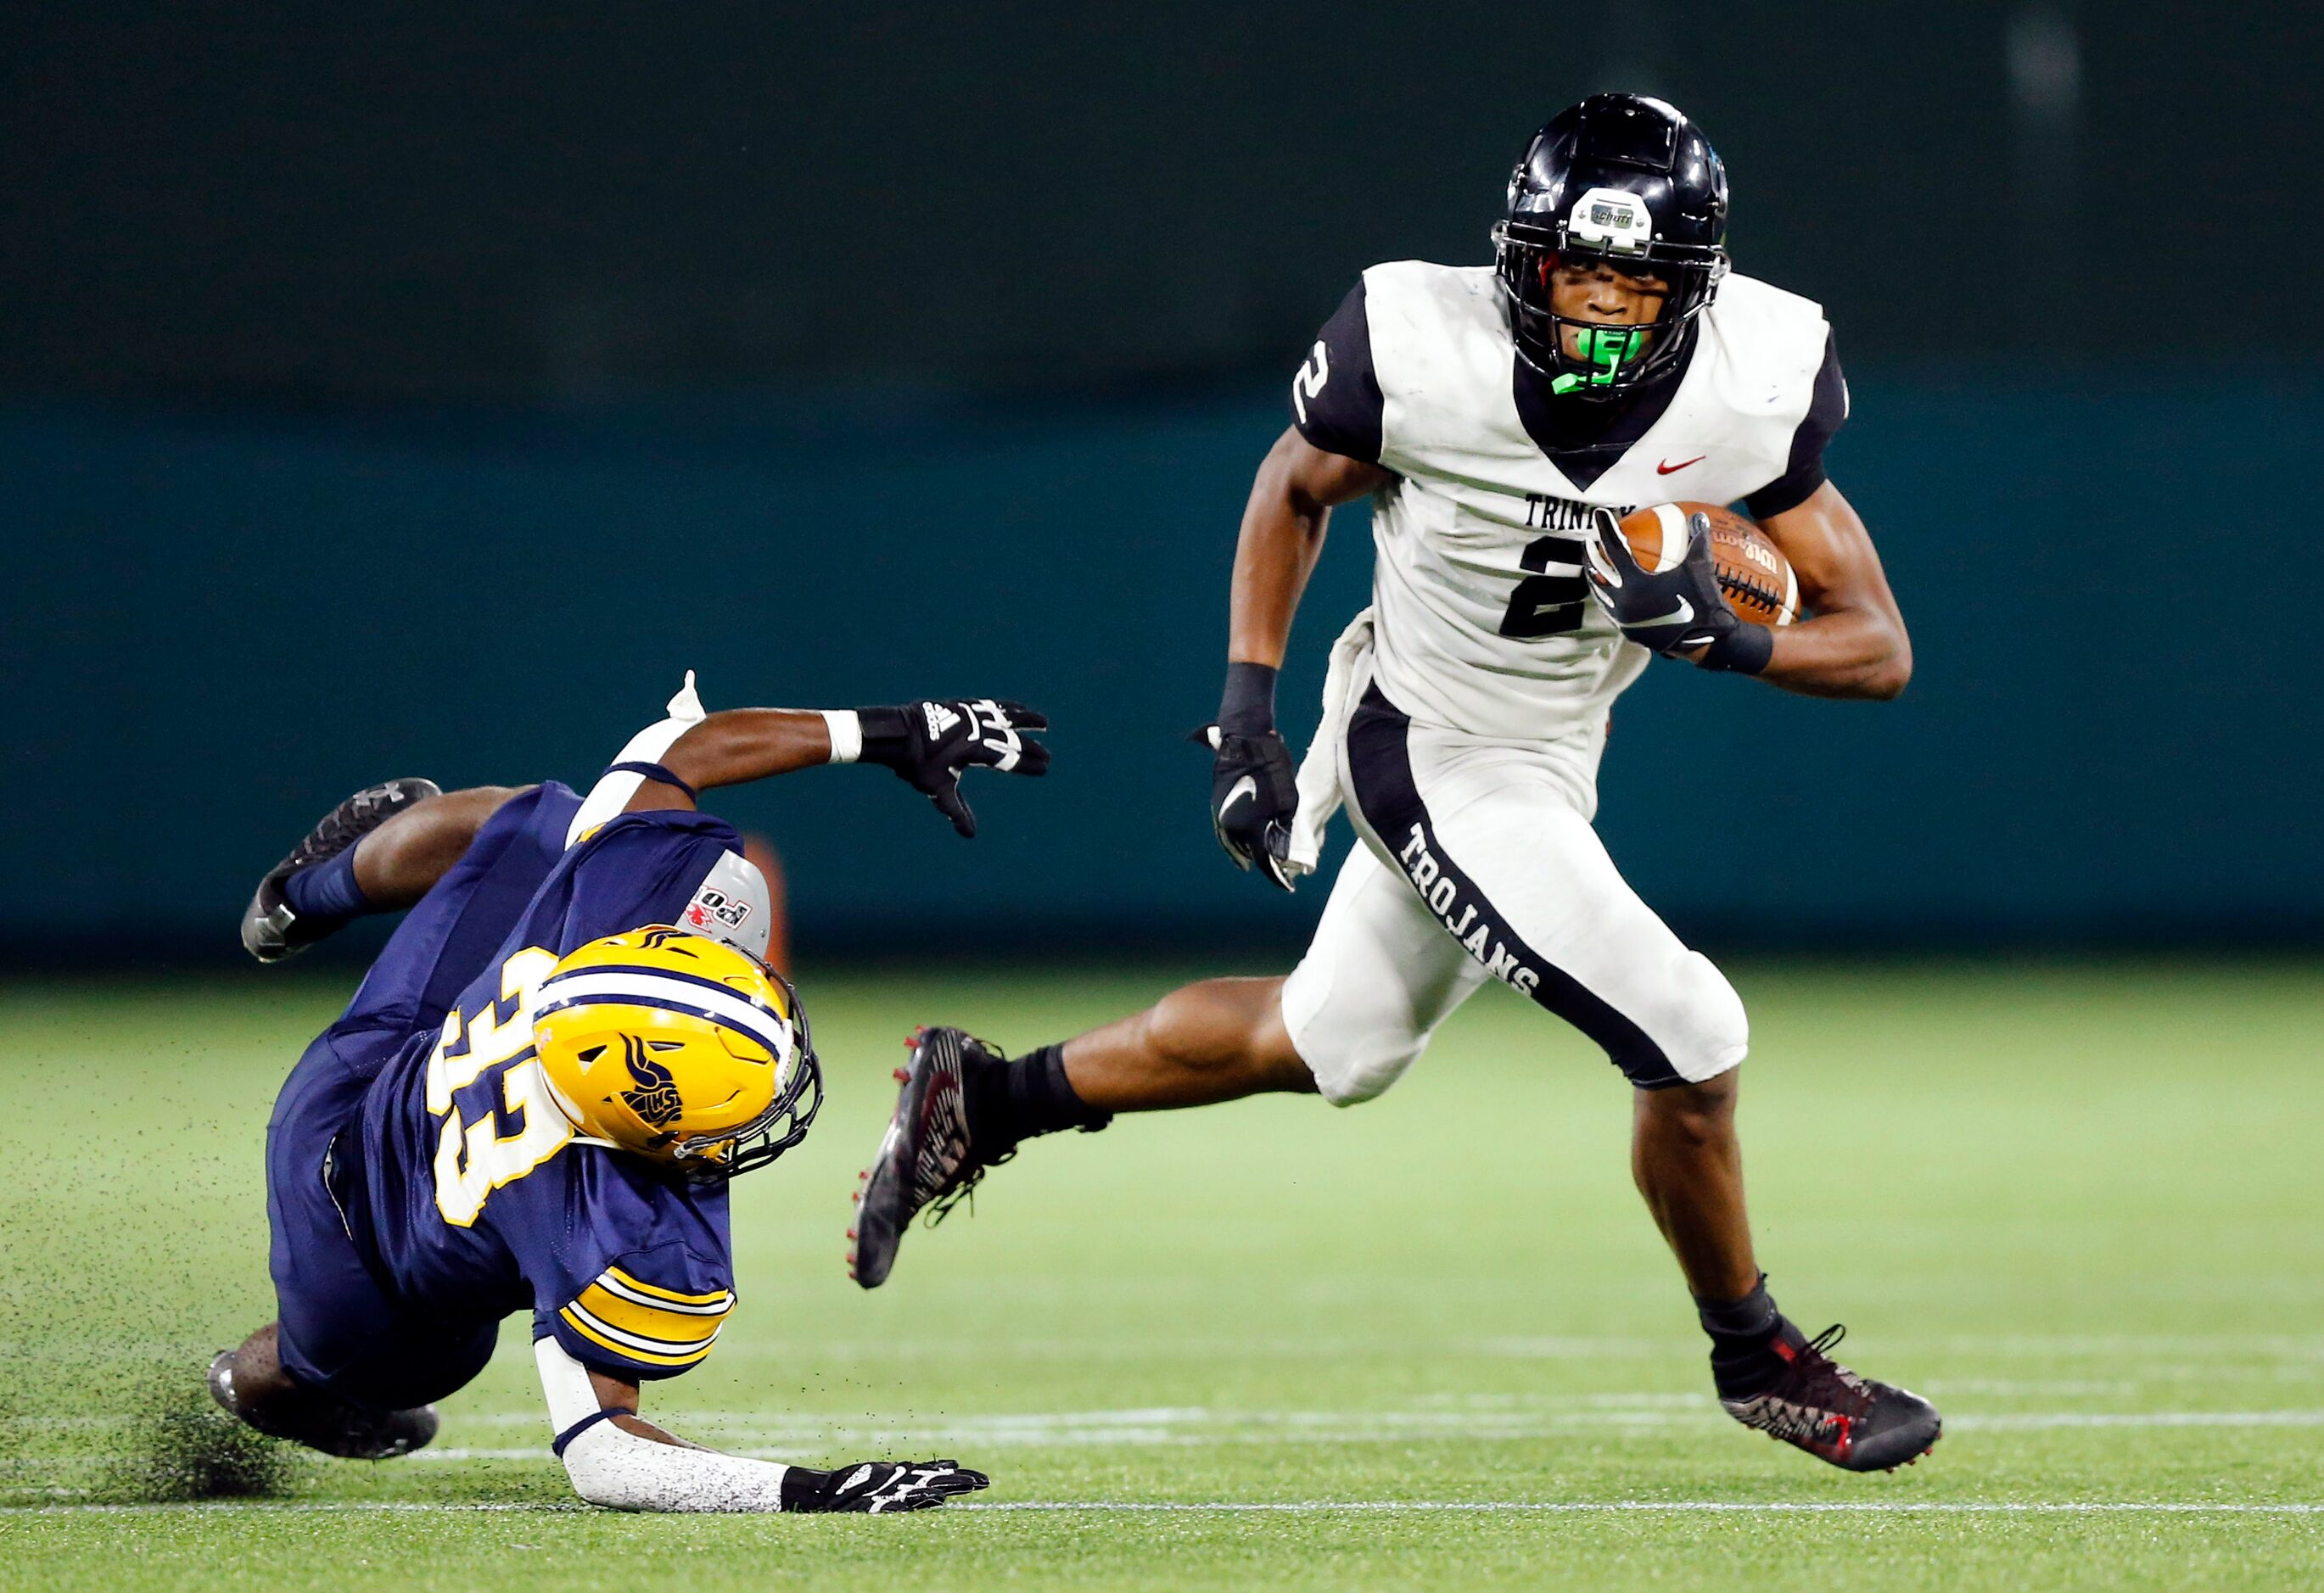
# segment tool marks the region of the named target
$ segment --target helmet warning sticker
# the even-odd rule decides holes
[[[723,852],[677,921],[681,926],[721,941],[760,959],[765,958],[770,940],[770,897],[765,879],[755,866],[735,853]]]
[[[696,895],[684,914],[688,926],[707,933],[721,926],[729,931],[739,930],[752,916],[751,904],[731,898],[715,887],[705,885]]]

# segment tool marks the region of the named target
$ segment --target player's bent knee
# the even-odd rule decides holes
[[[503,806],[539,788],[536,784],[513,787],[491,786],[470,787],[445,794],[432,800],[438,812],[450,818],[456,814],[456,821],[472,830],[478,828]]]
[[[1711,962],[1698,952],[1685,951],[1674,960],[1665,981],[1666,998],[1655,1031],[1673,1069],[1684,1082],[1700,1082],[1727,1073],[1740,1064],[1748,1053],[1748,1019],[1740,997]]]
[[[1378,1010],[1378,1003],[1324,1000],[1296,977],[1284,989],[1283,1026],[1300,1060],[1314,1079],[1316,1091],[1334,1106],[1350,1106],[1377,1098],[1393,1085],[1425,1050],[1430,1035],[1416,1031],[1409,1016]]]
[[[1322,1035],[1313,1033],[1295,1036],[1295,1043],[1322,1096],[1333,1106],[1351,1106],[1376,1099],[1395,1083],[1425,1050],[1428,1037],[1399,1034]]]
[[[1313,949],[1281,986],[1279,1006],[1283,1031],[1314,1082],[1316,1091],[1335,1106],[1347,1106],[1371,1100],[1385,1092],[1425,1052],[1442,1012],[1425,1015],[1393,971],[1370,962],[1320,954]],[[1443,1012],[1459,1004],[1456,999],[1442,1003]]]

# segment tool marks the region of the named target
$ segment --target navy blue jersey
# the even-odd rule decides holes
[[[530,1041],[534,991],[562,955],[593,940],[649,924],[679,922],[706,877],[741,841],[725,822],[700,812],[660,811],[619,816],[567,850],[562,837],[578,800],[557,786],[501,835],[485,834],[437,889],[449,905],[432,918],[425,900],[374,967],[364,995],[420,992],[454,969],[467,981],[456,992],[356,1003],[334,1034],[381,1042],[380,1023],[403,1027],[342,1141],[360,1169],[350,1237],[359,1232],[381,1281],[404,1312],[456,1320],[494,1320],[529,1307],[538,1337],[550,1333],[582,1363],[627,1380],[672,1376],[703,1359],[733,1303],[727,1199],[723,1184],[696,1184],[647,1160],[573,1139],[574,1129],[551,1101]],[[445,961],[447,945],[488,925],[501,936],[482,956]],[[507,896],[530,885],[521,907]]]

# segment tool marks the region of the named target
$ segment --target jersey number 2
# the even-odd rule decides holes
[[[1521,568],[1534,573],[1517,582],[1498,633],[1506,638],[1530,640],[1574,631],[1582,624],[1588,595],[1585,579],[1579,572],[1585,548],[1579,539],[1551,536],[1536,539],[1526,546],[1520,558]],[[1540,573],[1554,564],[1573,566],[1574,575],[1552,575]]]
[[[1299,421],[1304,425],[1307,422],[1307,401],[1321,394],[1328,382],[1330,373],[1327,345],[1320,338],[1314,345],[1311,356],[1295,378],[1292,387],[1293,400]]]

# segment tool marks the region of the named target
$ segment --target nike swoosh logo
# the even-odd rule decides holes
[[[1256,778],[1247,774],[1241,778],[1231,787],[1218,810],[1218,815],[1222,820],[1236,802],[1246,797],[1256,797]]]
[[[1657,474],[1665,475],[1688,467],[1696,463],[1702,462],[1708,456],[1698,456],[1693,458],[1674,465],[1665,462],[1658,462],[1656,468]]]
[[[1626,629],[1687,623],[1694,618],[1695,612],[1687,598],[1680,597],[1674,611],[1666,615],[1653,619],[1629,622]]]

